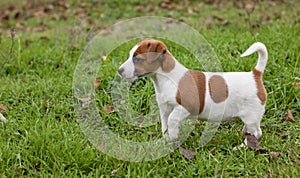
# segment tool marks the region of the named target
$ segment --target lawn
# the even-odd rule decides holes
[[[253,3],[206,1],[162,1],[154,0],[141,2],[133,0],[123,2],[115,0],[106,2],[88,1],[28,1],[0,1],[0,112],[6,119],[6,123],[0,121],[0,177],[77,177],[241,177],[300,177],[300,171],[300,3],[296,1],[266,1]],[[243,59],[239,57],[251,44],[257,41],[263,42],[268,48],[269,58],[264,75],[264,82],[268,95],[266,111],[261,124],[263,133],[260,143],[266,151],[262,153],[245,148],[233,152],[233,147],[243,143],[244,136],[241,132],[243,125],[239,120],[222,123],[211,141],[203,147],[199,147],[200,137],[206,123],[198,120],[194,129],[182,146],[187,149],[196,151],[194,157],[190,159],[186,158],[178,149],[167,155],[155,160],[143,162],[133,162],[121,160],[101,152],[85,135],[81,120],[73,103],[80,99],[74,97],[73,77],[79,59],[89,41],[103,29],[118,22],[140,16],[156,16],[173,18],[188,24],[204,36],[218,57],[223,71],[251,71],[256,64],[257,54]],[[137,38],[123,44],[104,57],[99,70],[95,75],[99,79],[94,96],[94,103],[107,128],[122,138],[140,142],[158,140],[162,136],[159,123],[148,127],[126,123],[118,110],[114,110],[112,97],[115,86],[112,82],[117,75],[117,69],[127,59],[129,50],[137,42]],[[136,116],[148,121],[151,110],[150,106],[155,105],[152,99],[154,94],[153,87],[149,79],[140,79],[129,88],[132,111]],[[184,47],[165,39],[171,53],[182,63],[192,69],[203,70],[203,66],[196,61],[194,56]]]

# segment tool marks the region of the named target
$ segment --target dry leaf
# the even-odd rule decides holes
[[[117,112],[117,109],[110,105],[104,105],[103,109],[106,114],[111,114],[109,113]]]
[[[255,5],[254,3],[246,3],[244,9],[245,7],[246,12],[249,14],[250,14],[254,11]]]
[[[115,174],[118,173],[119,169],[120,171],[120,167],[118,167],[118,168],[112,171],[111,174]]]
[[[157,134],[157,132],[147,132],[147,135],[150,136],[156,136]]]
[[[196,119],[198,120],[195,120],[195,124],[198,125],[201,123],[200,120]]]
[[[101,17],[99,18],[104,18],[105,16],[104,12],[103,14],[102,12],[99,16]]]
[[[274,160],[276,158],[281,156],[280,152],[270,152],[269,155],[270,155],[272,160]]]
[[[204,24],[208,26],[211,26],[213,23],[212,19],[208,18],[207,17],[204,21]]]
[[[229,21],[218,16],[213,16],[213,19],[217,20],[221,25],[225,25],[229,24]]]
[[[287,111],[287,113],[284,117],[285,120],[291,122],[295,122],[295,120],[289,108]]]
[[[141,124],[144,120],[144,113],[142,113],[140,117],[138,119],[138,124]]]
[[[94,89],[97,90],[98,89],[100,84],[101,78],[99,78],[99,77],[95,79],[94,82]]]
[[[79,50],[80,48],[80,44],[78,43],[76,43],[72,45],[73,49],[75,50]]]
[[[0,110],[7,111],[8,111],[8,109],[6,105],[2,104],[0,104]]]
[[[296,90],[300,89],[300,82],[296,83],[293,84],[295,89],[298,89]]]
[[[181,18],[177,21],[181,22],[185,22],[186,21],[182,18]]]
[[[52,14],[51,17],[52,20],[59,20],[59,15],[57,14]]]
[[[252,135],[247,135],[246,138],[246,142],[247,140],[246,144],[251,150],[255,150],[260,152],[264,152],[264,150],[262,146],[260,145],[259,144],[259,143],[256,137]]]
[[[89,98],[78,98],[79,103],[80,101],[81,106],[90,104],[91,102],[91,97],[87,97]]]
[[[195,153],[195,151],[193,150],[189,150],[182,148],[184,147],[179,146],[179,150],[182,155],[186,158],[188,159],[192,159],[194,157]]]
[[[187,11],[189,14],[193,14],[194,12],[192,8],[190,7],[188,7]]]
[[[225,20],[221,17],[214,15],[213,18],[214,19],[220,22],[224,21]]]
[[[32,41],[28,39],[27,38],[24,42],[25,47],[28,47],[29,45]]]

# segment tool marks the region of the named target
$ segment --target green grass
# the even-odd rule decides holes
[[[300,171],[300,90],[294,86],[300,82],[300,42],[299,5],[291,3],[282,4],[278,1],[276,7],[267,2],[261,2],[249,16],[244,9],[223,3],[219,7],[206,4],[199,6],[199,12],[190,14],[186,12],[189,6],[193,7],[198,2],[183,3],[173,3],[175,10],[178,4],[183,8],[173,11],[159,6],[159,10],[155,13],[153,7],[158,6],[159,2],[143,3],[132,1],[125,3],[116,1],[84,8],[92,24],[80,24],[77,17],[73,14],[65,21],[47,20],[47,29],[42,32],[35,31],[39,23],[49,18],[36,18],[23,21],[27,26],[33,28],[32,33],[18,28],[12,52],[10,54],[11,40],[7,31],[10,26],[21,21],[12,19],[7,23],[1,23],[0,64],[0,103],[8,107],[9,111],[0,111],[7,118],[7,124],[0,123],[0,177],[51,177],[80,177],[181,177],[235,177],[239,176],[250,177],[300,177]],[[196,156],[188,161],[177,149],[169,155],[153,161],[138,163],[124,161],[113,158],[99,151],[87,140],[80,127],[76,113],[73,107],[72,81],[78,58],[83,51],[89,29],[98,29],[127,18],[145,15],[167,16],[171,14],[177,18],[182,18],[202,34],[212,46],[222,64],[223,71],[249,71],[256,65],[257,55],[245,58],[238,57],[256,40],[266,44],[269,54],[269,59],[264,76],[264,81],[268,94],[268,100],[262,124],[263,135],[259,141],[268,152],[280,152],[280,156],[273,159],[269,154],[260,154],[246,148],[235,152],[231,149],[243,142],[244,137],[241,132],[243,124],[240,120],[222,123],[215,136],[205,147],[199,149],[199,139],[206,122],[199,123],[182,147],[196,150]],[[112,131],[128,139],[139,141],[155,140],[161,137],[160,126],[143,127],[128,125],[117,113],[105,114],[102,108],[107,104],[111,104],[111,81],[115,77],[118,66],[128,58],[128,51],[135,42],[133,41],[120,46],[109,55],[110,61],[102,63],[98,76],[102,78],[99,88],[96,92],[95,100],[104,121]],[[149,97],[154,94],[152,85],[147,78],[136,82],[131,91],[132,100],[137,113],[149,112]],[[167,42],[172,54],[187,67],[195,69],[202,69],[187,50],[171,42]],[[289,108],[295,118],[295,122],[287,122],[283,118]],[[159,133],[152,137],[147,136],[150,130]],[[222,15],[223,23],[212,17]],[[76,27],[82,27],[78,34],[72,29]],[[104,13],[104,17],[99,20],[99,12]],[[118,172],[113,176],[111,172],[118,168]],[[71,8],[79,8],[71,3]],[[209,18],[211,22],[205,22]]]

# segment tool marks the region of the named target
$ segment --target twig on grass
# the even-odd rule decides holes
[[[15,38],[16,32],[14,27],[13,26],[10,30],[11,39],[11,43],[10,54],[11,56],[13,53],[13,48],[15,44]]]
[[[0,45],[2,42],[2,31],[0,31]]]

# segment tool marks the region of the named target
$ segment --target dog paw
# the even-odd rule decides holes
[[[166,133],[164,136],[165,140],[168,142],[173,142],[177,140],[178,139],[177,135]]]

